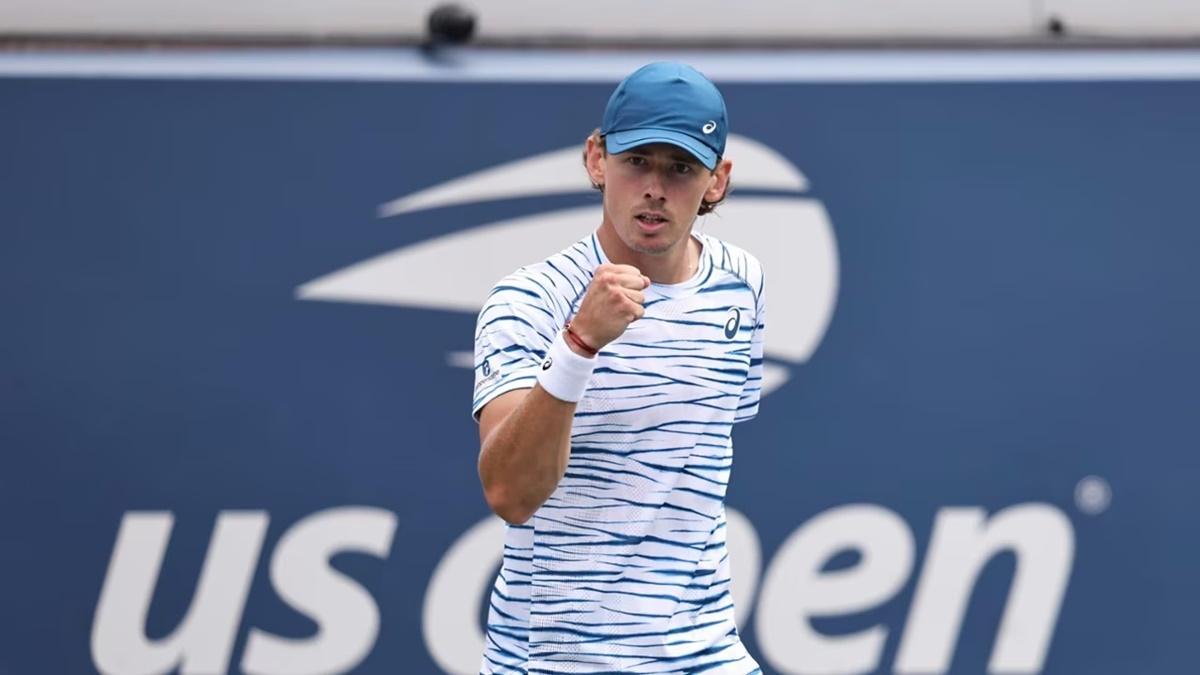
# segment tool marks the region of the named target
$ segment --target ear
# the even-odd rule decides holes
[[[598,135],[594,134],[587,138],[585,149],[585,165],[591,181],[596,186],[603,187],[605,182],[605,152],[602,146]]]
[[[732,161],[727,159],[722,159],[718,164],[713,171],[709,187],[706,191],[704,197],[704,202],[715,203],[720,202],[726,195],[728,188],[732,167]]]

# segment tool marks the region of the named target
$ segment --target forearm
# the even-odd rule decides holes
[[[597,267],[578,310],[568,326],[553,339],[541,361],[537,384],[533,389],[507,392],[486,404],[480,412],[481,447],[479,469],[486,500],[493,511],[510,523],[525,523],[555,491],[566,472],[570,454],[571,429],[577,401],[581,400],[596,363],[597,351],[622,334],[630,323],[643,315],[644,291],[651,281],[632,266],[603,264]]]
[[[486,499],[494,512],[509,522],[520,524],[526,521],[552,494],[565,473],[570,455],[570,435],[576,404],[559,400],[546,392],[538,385],[523,395],[515,407],[482,442],[479,463],[479,471]]]

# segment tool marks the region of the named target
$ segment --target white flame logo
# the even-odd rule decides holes
[[[697,219],[696,228],[752,252],[763,264],[768,280],[768,328],[764,374],[764,395],[776,389],[789,378],[789,366],[807,362],[821,342],[836,306],[838,279],[838,252],[829,216],[819,200],[806,196],[808,181],[795,165],[772,149],[744,136],[730,135],[726,155],[735,161],[738,189],[779,192],[779,196],[734,195],[713,214]],[[513,219],[482,224],[387,252],[322,276],[296,287],[298,299],[428,308],[477,313],[494,283],[524,264],[543,259],[594,230],[601,220],[600,206],[594,205],[538,213]],[[589,192],[577,147],[572,146],[479,171],[385,203],[378,209],[381,217],[387,218],[434,208],[512,198]],[[450,354],[451,364],[473,367],[470,351]]]

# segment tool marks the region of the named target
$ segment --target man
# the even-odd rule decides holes
[[[696,217],[724,199],[733,163],[723,157],[727,133],[726,106],[717,88],[695,69],[676,63],[653,63],[633,73],[612,93],[600,129],[587,140],[584,159],[591,181],[603,192],[603,218],[595,233],[543,262],[525,267],[496,284],[481,313],[477,326],[474,412],[480,424],[479,471],[488,505],[508,522],[503,563],[492,594],[482,673],[699,673],[737,675],[761,672],[741,644],[734,622],[723,500],[732,463],[731,426],[756,415],[760,391],[764,315],[762,270],[752,255],[692,230]]]

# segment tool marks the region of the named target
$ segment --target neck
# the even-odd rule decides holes
[[[702,246],[689,232],[687,236],[669,249],[659,253],[647,253],[635,250],[627,246],[617,234],[614,227],[606,219],[597,231],[597,237],[606,257],[611,263],[630,265],[638,269],[655,283],[666,284],[676,284],[690,279],[698,268]]]

